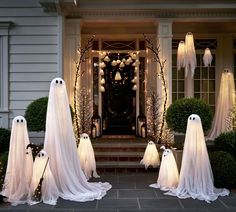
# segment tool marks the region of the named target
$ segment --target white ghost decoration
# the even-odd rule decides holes
[[[204,54],[203,58],[204,66],[204,67],[208,67],[211,66],[211,63],[213,59],[213,57],[209,48],[206,48]]]
[[[14,205],[26,203],[28,197],[30,182],[32,177],[33,161],[31,149],[26,149],[27,145],[30,144],[27,129],[27,124],[25,118],[21,116],[16,116],[12,122],[12,126],[10,142],[8,158],[7,169],[5,178],[3,191],[1,193],[2,195],[7,197],[7,201]]]
[[[212,127],[207,137],[207,139],[213,140],[222,133],[231,129],[227,129],[227,124],[226,119],[229,115],[233,108],[235,103],[235,86],[233,73],[228,69],[225,69],[223,73],[222,74],[221,79],[219,92],[216,107],[216,109],[212,125]]]
[[[59,196],[59,192],[56,185],[55,181],[50,168],[50,164],[48,163],[47,162],[49,158],[47,154],[44,150],[41,150],[37,155],[34,162],[33,167],[33,175],[30,188],[30,199],[29,203],[32,205],[37,203],[39,203],[34,201],[33,196],[34,193],[39,183],[41,178],[43,177],[41,192],[42,202],[48,204],[52,205],[56,205],[57,200]]]
[[[160,188],[161,190],[166,191],[177,187],[179,178],[179,174],[175,159],[173,154],[172,150],[167,148],[167,149],[163,146],[160,148],[165,150],[164,151],[162,155],[162,158],[159,173],[157,181],[157,183],[153,184],[150,185],[150,187],[156,188]]]
[[[89,136],[85,133],[84,133],[80,136],[80,140],[78,148],[78,153],[80,161],[81,167],[87,179],[91,178],[92,174],[93,176],[93,177],[97,178],[101,177],[97,174],[96,169],[96,164],[94,152]]]
[[[60,78],[56,78],[51,81],[48,101],[46,121],[46,129],[45,134],[44,149],[47,153],[50,159],[49,164],[61,197],[64,199],[75,201],[81,201],[81,202],[94,200],[95,199],[101,199],[112,186],[108,183],[89,183],[86,178],[81,168],[77,151],[76,140],[74,135],[71,115],[69,105],[65,82]]]
[[[145,165],[145,169],[146,169],[150,166],[153,166],[151,167],[155,168],[160,165],[159,153],[158,153],[155,143],[153,141],[149,141],[145,150],[143,158],[140,162],[141,164]]]
[[[205,141],[200,117],[195,114],[189,115],[187,126],[184,146],[182,162],[178,187],[176,189],[172,189],[165,194],[176,196],[183,199],[191,197],[194,199],[204,200],[208,202],[216,200],[220,196],[224,196],[229,194],[229,191],[226,189],[216,189],[214,186],[214,181],[211,166],[209,159]]]

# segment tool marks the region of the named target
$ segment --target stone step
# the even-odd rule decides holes
[[[143,154],[145,153],[141,152],[111,152],[113,153],[109,152],[95,152],[95,154],[96,158],[103,157],[143,157]]]

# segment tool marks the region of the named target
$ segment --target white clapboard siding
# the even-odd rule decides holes
[[[10,45],[10,52],[13,54],[31,54],[37,54],[37,53],[41,54],[45,53],[53,53],[57,54],[57,45],[30,45],[22,44],[20,45]]]
[[[57,26],[19,26],[17,27],[12,27],[12,30],[10,30],[10,35],[57,35]]]
[[[19,64],[26,63],[57,63],[57,54],[11,54],[10,57],[10,63],[21,63]]]
[[[40,91],[36,92],[38,91],[30,92],[32,91],[14,91],[16,92],[11,92],[10,97],[10,101],[18,100],[17,101],[22,100],[24,100],[22,101],[27,100],[31,101],[35,99],[36,97],[37,99],[43,97],[48,96],[48,91],[43,91],[45,92]]]
[[[26,73],[28,74],[24,73],[10,73],[10,82],[46,82],[50,81],[55,77],[55,73]]]
[[[14,36],[8,36],[10,37],[10,41],[8,42],[12,45],[13,44],[25,44],[44,45],[44,44],[49,45],[56,45],[57,43],[57,35],[39,35],[41,36],[35,35],[16,35]]]
[[[51,80],[58,76],[58,66],[59,30],[59,19],[57,13],[45,13],[38,0],[0,0],[0,22],[4,22],[9,21],[13,23],[9,30],[9,111],[9,128],[12,119],[18,115],[24,115],[26,107],[34,100],[48,95]]]
[[[24,74],[31,73],[38,73],[36,72],[45,73],[57,73],[57,65],[56,63],[52,63],[48,64],[49,63],[34,64],[30,64],[23,63],[19,64],[10,64],[9,71],[11,73],[26,73]]]
[[[18,82],[20,81],[14,82],[10,82],[10,88],[11,92],[18,91],[31,91],[32,93],[40,91],[45,92],[45,91],[49,91],[50,85],[50,83],[51,79],[48,79],[48,82],[26,82],[28,83],[24,82]]]

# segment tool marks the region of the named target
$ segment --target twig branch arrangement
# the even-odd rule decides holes
[[[164,90],[164,98],[163,111],[162,116],[160,129],[159,134],[159,138],[158,142],[159,144],[162,143],[163,137],[163,133],[165,122],[166,113],[167,107],[167,101],[168,97],[167,90],[167,85],[164,72],[165,67],[166,59],[162,61],[160,58],[159,54],[160,52],[160,45],[154,45],[152,41],[145,35],[143,35],[146,43],[147,48],[154,54],[154,61],[157,62],[160,68],[160,73],[157,73],[157,75],[161,77],[162,83]],[[165,145],[168,146],[166,138],[165,141],[166,139]]]
[[[92,47],[92,46],[95,36],[92,36],[87,42],[84,48],[81,46],[78,47],[77,51],[79,55],[78,60],[75,60],[76,68],[75,80],[74,85],[74,94],[73,92],[74,100],[74,118],[75,128],[77,136],[78,139],[80,136],[79,131],[80,133],[79,127],[80,129],[80,122],[78,109],[79,105],[79,91],[78,93],[79,88],[78,87],[79,79],[85,72],[85,70],[80,70],[82,62],[85,62],[87,58],[86,59],[86,54]]]

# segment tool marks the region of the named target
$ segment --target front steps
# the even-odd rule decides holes
[[[146,172],[144,165],[139,164],[142,158],[147,144],[147,139],[138,138],[131,136],[122,136],[124,137],[116,136],[107,136],[92,140],[93,148],[94,148],[97,166],[98,173],[105,172],[111,172],[115,173],[128,172]],[[157,171],[157,169],[149,168],[148,171]]]

